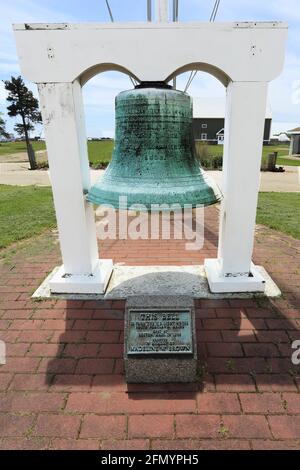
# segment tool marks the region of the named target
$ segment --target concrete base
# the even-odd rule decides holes
[[[113,268],[113,264],[112,260],[99,260],[98,266],[92,275],[71,275],[65,274],[65,270],[63,265],[58,268],[49,281],[50,293],[60,293],[71,294],[75,293],[82,294],[104,294],[112,273]]]
[[[132,297],[127,301],[125,312],[124,353],[125,375],[126,383],[159,383],[182,382],[189,383],[197,381],[197,346],[195,324],[195,318],[194,303],[192,298],[185,296],[158,296],[153,297],[140,295],[142,296]],[[131,308],[142,308],[146,309],[165,308],[169,309],[190,308],[192,313],[192,331],[193,353],[189,355],[181,354],[161,354],[127,355],[127,340],[129,331],[128,310]]]
[[[266,280],[253,263],[251,263],[251,276],[239,275],[241,276],[222,276],[220,264],[218,259],[206,259],[204,265],[207,276],[207,278],[211,292],[216,293],[250,292],[264,292],[266,287]]]
[[[114,299],[127,299],[130,297],[140,295],[155,295],[159,296],[172,295],[187,295],[193,298],[214,299],[225,299],[263,297],[279,297],[281,293],[279,289],[263,267],[256,266],[257,271],[261,274],[265,281],[265,292],[247,292],[215,293],[211,292],[207,279],[205,270],[203,265],[169,266],[128,266],[120,264],[116,264],[108,284],[105,294],[85,294],[77,292],[76,294],[56,293],[51,292],[50,285],[59,268],[55,268],[48,276],[33,294],[32,298],[53,298],[71,300],[91,300]]]

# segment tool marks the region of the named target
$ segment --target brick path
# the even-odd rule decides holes
[[[136,385],[127,386],[124,382],[122,358],[124,301],[34,301],[29,297],[53,266],[59,264],[59,251],[55,234],[46,234],[33,241],[24,242],[16,252],[10,252],[1,264],[0,338],[7,343],[8,364],[0,366],[0,448],[9,449],[120,449],[285,449],[300,448],[300,367],[291,364],[291,340],[300,339],[300,267],[299,258],[300,242],[266,228],[259,227],[256,235],[255,262],[264,265],[283,291],[283,298],[275,300],[205,300],[196,302],[200,384]],[[203,257],[216,255],[217,213],[215,208],[206,209],[206,242],[202,252],[185,252],[181,241],[104,242],[102,257],[110,257],[128,264],[186,264],[203,261]]]

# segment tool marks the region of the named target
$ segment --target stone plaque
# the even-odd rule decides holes
[[[128,309],[128,326],[127,355],[156,354],[193,354],[192,325],[192,320],[191,309],[167,309],[162,308],[158,309]]]

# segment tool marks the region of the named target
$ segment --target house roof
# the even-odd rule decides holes
[[[212,98],[204,97],[194,97],[193,100],[193,118],[225,118],[225,111],[226,97],[216,97]],[[269,103],[267,103],[266,118],[271,119],[272,117],[272,113],[271,108]]]
[[[291,133],[296,134],[300,134],[300,127],[296,127],[296,128],[286,131],[287,134]]]

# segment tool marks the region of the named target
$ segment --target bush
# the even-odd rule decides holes
[[[222,165],[223,159],[222,155],[211,155],[209,152],[209,145],[205,142],[196,142],[195,147],[196,155],[200,162],[201,166],[205,169],[213,170],[222,169]]]
[[[49,168],[49,166],[48,161],[40,161],[42,162],[37,162],[37,169],[41,170],[45,170]]]

